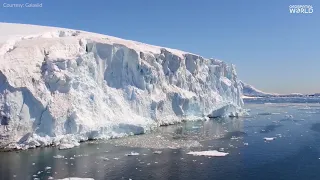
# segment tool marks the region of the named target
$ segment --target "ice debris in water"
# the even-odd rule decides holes
[[[70,177],[62,179],[57,179],[60,180],[95,180],[92,178],[85,178],[73,177]]]
[[[154,151],[153,154],[161,154],[163,152],[161,151]]]
[[[128,156],[138,156],[140,154],[136,152],[132,152],[128,154],[125,155]]]
[[[293,115],[285,115],[285,118],[288,119],[292,119],[293,117]]]
[[[272,141],[276,139],[276,137],[264,137],[264,140],[267,141]]]
[[[61,155],[55,155],[57,156],[53,156],[53,158],[59,159],[63,159],[65,157]]]
[[[215,156],[219,157],[228,155],[229,153],[220,152],[216,150],[211,150],[213,151],[196,151],[192,152],[192,151],[186,154],[189,154],[187,155],[202,156]]]
[[[48,166],[48,167],[45,168],[46,171],[51,169],[52,168]]]

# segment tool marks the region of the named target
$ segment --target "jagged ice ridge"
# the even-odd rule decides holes
[[[172,49],[159,47],[113,37],[81,31],[58,28],[29,25],[0,23],[0,107],[2,111],[2,117],[9,117],[6,128],[1,128],[0,145],[10,148],[30,148],[41,146],[55,145],[63,148],[76,146],[81,142],[89,139],[112,138],[143,133],[157,126],[176,123],[185,120],[191,120],[204,118],[208,116],[238,116],[242,111],[243,102],[241,98],[242,86],[238,80],[234,65],[228,65],[219,60],[204,58],[198,55]]]

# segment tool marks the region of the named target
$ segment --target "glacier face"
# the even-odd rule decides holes
[[[241,81],[239,81],[242,86],[243,90],[243,94],[244,96],[253,97],[265,97],[272,96],[276,96],[279,94],[274,93],[270,93],[264,92],[258,89],[257,89],[251,85],[245,83]]]
[[[184,120],[198,119],[210,116],[236,115],[241,112],[243,102],[241,98],[242,88],[233,65],[228,65],[221,61],[213,59],[207,59],[197,55],[177,50],[159,47],[98,34],[66,29],[1,23],[1,26],[8,30],[19,27],[22,31],[19,36],[17,32],[0,43],[0,105],[2,117],[9,117],[8,126],[1,129],[0,145],[15,148],[27,148],[50,145],[59,145],[69,148],[69,144],[76,145],[82,140],[119,137],[129,135],[143,133],[156,126],[175,123]],[[24,34],[22,29],[32,29],[36,32]]]

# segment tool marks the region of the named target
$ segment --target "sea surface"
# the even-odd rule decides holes
[[[78,147],[61,151],[54,147],[43,148],[14,152],[0,152],[0,179],[45,179],[52,178],[57,179],[71,177],[102,179],[146,179],[203,180],[207,179],[216,180],[320,180],[320,98],[258,98],[245,100],[245,107],[249,112],[248,116],[237,118],[211,119],[207,121],[186,122],[175,125],[160,127],[152,133],[105,141],[94,141],[83,143]],[[191,151],[206,151],[208,150],[216,150],[230,154],[222,157],[195,156],[186,154]],[[263,138],[270,138],[275,140],[267,141]]]

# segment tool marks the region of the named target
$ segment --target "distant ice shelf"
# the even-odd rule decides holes
[[[80,141],[91,139],[112,138],[144,133],[157,126],[168,124],[172,124],[186,120],[202,119],[208,116],[236,116],[242,113],[243,102],[241,97],[242,93],[242,87],[236,73],[234,65],[228,65],[219,60],[204,58],[198,55],[173,49],[154,46],[104,35],[68,29],[18,24],[0,23],[0,104],[3,128],[1,130],[0,147],[17,148],[22,149],[53,145],[64,149],[78,146]]]

